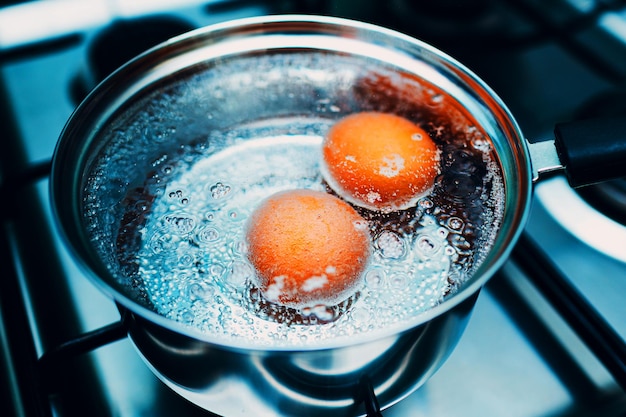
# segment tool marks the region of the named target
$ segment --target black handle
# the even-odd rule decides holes
[[[620,117],[618,118],[607,118],[591,119],[558,124],[555,128],[555,144],[561,162],[565,167],[570,185],[574,187],[579,187],[626,176],[626,118]]]

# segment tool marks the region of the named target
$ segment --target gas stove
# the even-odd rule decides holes
[[[124,331],[124,311],[92,285],[77,265],[58,235],[47,199],[50,159],[62,127],[79,101],[114,68],[150,46],[186,30],[233,18],[276,13],[319,13],[359,19],[396,29],[427,41],[462,61],[490,85],[508,105],[531,142],[549,138],[554,123],[590,116],[626,113],[626,2],[614,0],[570,0],[388,1],[255,1],[239,0],[166,2],[125,0],[88,2],[65,0],[17,3],[0,7],[0,190],[1,197],[0,277],[0,416],[210,416],[163,385],[140,358]],[[421,389],[381,414],[385,416],[500,416],[521,417],[626,415],[626,231],[626,178],[580,191],[572,191],[561,176],[538,182],[529,223],[510,260],[482,291],[464,336],[448,361]]]

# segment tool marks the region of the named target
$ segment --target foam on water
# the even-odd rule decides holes
[[[497,230],[499,222],[498,201],[503,193],[496,163],[490,159],[488,142],[477,139],[474,151],[484,156],[478,162],[484,169],[476,169],[466,154],[447,151],[452,178],[442,175],[431,194],[420,199],[415,207],[396,213],[376,213],[357,208],[366,220],[371,231],[373,255],[354,296],[337,306],[315,306],[295,312],[267,302],[253,285],[255,271],[247,260],[244,227],[246,220],[261,200],[278,191],[301,188],[330,191],[320,173],[320,147],[323,135],[332,121],[316,122],[316,127],[308,132],[255,137],[254,128],[247,138],[235,141],[233,145],[187,163],[181,170],[163,160],[170,176],[164,191],[154,197],[144,223],[137,228],[140,239],[136,280],[157,313],[223,339],[242,338],[269,345],[307,345],[330,338],[357,334],[409,319],[439,303],[472,273],[489,247],[490,238]],[[453,198],[445,194],[455,187]],[[467,172],[476,172],[468,179]]]

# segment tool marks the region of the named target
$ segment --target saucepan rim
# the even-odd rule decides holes
[[[231,349],[274,351],[313,350],[336,348],[364,343],[409,331],[450,310],[478,291],[505,262],[522,230],[528,214],[532,190],[531,163],[527,143],[510,111],[496,93],[468,68],[450,56],[421,41],[395,31],[367,23],[336,17],[301,15],[275,15],[239,19],[194,30],[174,38],[147,51],[120,68],[98,85],[76,109],[64,128],[54,153],[50,189],[54,217],[61,234],[90,279],[101,290],[130,311],[163,327],[199,340]],[[399,325],[366,333],[356,337],[335,339],[307,346],[272,346],[241,340],[224,341],[164,317],[142,305],[115,287],[105,278],[109,272],[98,260],[81,223],[81,203],[75,195],[83,176],[82,168],[90,157],[84,143],[92,138],[95,130],[100,129],[114,110],[131,99],[145,86],[158,81],[170,69],[161,63],[177,59],[180,66],[185,66],[188,59],[193,62],[195,52],[208,50],[215,56],[229,52],[223,44],[225,39],[250,36],[263,49],[262,35],[272,31],[316,31],[334,36],[352,37],[357,40],[365,34],[385,48],[385,42],[404,47],[407,61],[412,51],[417,51],[437,64],[459,83],[472,92],[488,115],[508,137],[494,144],[497,154],[507,153],[502,167],[505,177],[505,202],[504,217],[493,247],[470,281],[440,304]],[[136,85],[132,84],[137,78],[142,81]]]

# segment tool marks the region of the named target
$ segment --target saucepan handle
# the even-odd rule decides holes
[[[569,184],[573,187],[579,187],[626,176],[626,117],[612,118],[590,119],[557,124],[554,131],[555,136],[554,140],[529,144],[534,179],[536,180],[544,174],[559,170],[565,170]]]

